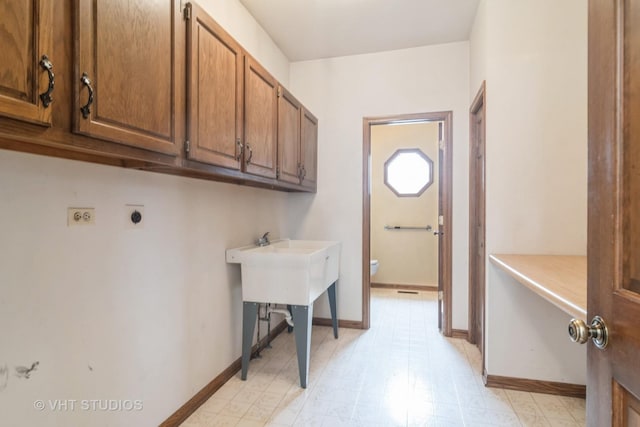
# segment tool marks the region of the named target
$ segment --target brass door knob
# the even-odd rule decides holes
[[[571,340],[574,342],[582,344],[586,343],[591,338],[598,349],[604,349],[608,343],[608,329],[603,319],[599,316],[595,316],[589,326],[583,321],[579,319],[572,319],[568,326],[568,330]]]

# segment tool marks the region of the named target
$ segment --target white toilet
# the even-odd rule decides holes
[[[371,276],[375,275],[378,269],[379,263],[377,262],[379,261],[374,259],[370,261],[370,274]]]

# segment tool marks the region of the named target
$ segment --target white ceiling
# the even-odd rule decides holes
[[[479,0],[239,0],[262,26],[291,61],[297,61],[375,52],[467,40]]]

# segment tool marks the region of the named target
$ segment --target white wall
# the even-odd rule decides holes
[[[424,230],[385,230],[385,226],[431,226],[437,229],[438,219],[438,196],[439,174],[438,156],[439,126],[437,122],[396,125],[377,125],[371,127],[371,156],[370,241],[371,259],[378,259],[379,269],[371,281],[376,283],[421,286],[438,286],[438,237]],[[419,197],[398,197],[384,182],[385,173],[384,168],[385,163],[398,149],[418,148],[433,161],[432,184]]]
[[[319,159],[318,194],[314,197],[307,195],[291,195],[289,205],[295,237],[319,238],[343,241],[339,291],[339,318],[360,321],[362,314],[362,276],[361,271],[362,249],[362,199],[363,117],[452,110],[453,114],[453,313],[453,328],[467,329],[468,257],[468,129],[469,81],[468,42],[455,43],[371,54],[292,63],[290,73],[290,89],[319,119]],[[315,311],[319,315],[328,316],[328,307],[324,303]]]
[[[587,3],[581,0],[554,1],[526,0],[515,2],[508,0],[481,1],[470,40],[471,64],[470,100],[474,96],[482,81],[486,79],[486,189],[486,253],[586,254],[587,174]],[[563,338],[569,318],[550,304],[546,303],[489,264],[487,268],[487,345],[486,364],[489,374],[581,383],[585,381],[585,350]],[[541,335],[533,330],[550,331]],[[525,345],[513,347],[514,341]]]
[[[117,425],[138,426],[158,425],[241,355],[241,294],[239,266],[225,264],[225,249],[250,243],[268,229],[274,237],[288,235],[286,193],[4,151],[0,150],[0,412],[2,425],[21,426]],[[288,83],[289,62],[236,0],[203,1],[213,16],[282,82]],[[68,411],[34,410],[35,399],[121,399],[142,400],[143,411]],[[66,224],[67,207],[96,207],[96,225],[70,228]],[[145,206],[144,230],[127,229],[124,204],[141,204]],[[29,366],[37,360],[40,364],[28,380],[15,377],[15,366]]]
[[[100,425],[157,425],[241,355],[241,295],[239,267],[225,264],[225,249],[247,244],[267,229],[275,236],[286,234],[286,194],[250,188],[17,153],[0,151],[0,233],[3,243],[0,247],[0,323],[3,327],[0,366],[40,364],[29,380],[20,380],[11,374],[6,388],[0,392],[0,411],[9,425],[45,425],[37,415],[51,416],[51,412],[37,413],[30,405],[36,399],[143,399],[145,411],[100,413]],[[71,206],[96,208],[96,225],[81,227],[66,227],[66,209]],[[128,229],[124,206],[129,203],[145,205],[144,229]],[[91,425],[95,413],[76,412],[60,414],[59,425]]]

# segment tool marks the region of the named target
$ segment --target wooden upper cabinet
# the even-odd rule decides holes
[[[278,101],[278,166],[279,174],[278,179],[295,184],[301,184],[301,175],[300,138],[301,134],[300,123],[302,105],[285,89],[280,86]]]
[[[318,136],[318,119],[310,112],[303,107],[301,118],[301,140],[302,178],[302,185],[315,190],[317,186],[317,158]]]
[[[277,158],[277,86],[277,81],[252,58],[248,54],[245,58],[244,115],[244,172],[269,178],[276,178]]]
[[[72,158],[82,157],[99,163],[118,164],[143,168],[161,166],[164,171],[292,191],[313,191],[316,187],[317,120],[221,27],[197,4],[183,0],[75,0],[58,4],[51,0],[0,0],[0,7],[0,114],[0,147]]]
[[[54,2],[49,0],[2,0],[0,4],[0,48],[3,57],[0,63],[0,115],[34,123],[51,125],[51,106],[47,98],[47,94],[53,98],[52,90],[49,90],[51,75],[53,89],[55,81],[55,75],[52,64],[56,58],[51,58],[53,34],[52,15]]]
[[[178,154],[184,140],[185,115],[184,100],[184,26],[179,0],[160,1],[154,0],[119,0],[97,1],[75,0],[76,32],[76,56],[74,84],[75,89],[73,118],[75,132],[165,154]]]
[[[189,150],[187,154],[189,158],[210,164],[238,170],[241,168],[242,140],[243,102],[242,98],[243,54],[241,47],[205,12],[195,4],[187,4],[189,20],[187,27],[188,101],[187,106]]]

